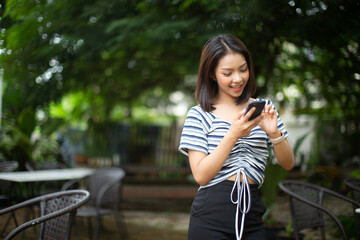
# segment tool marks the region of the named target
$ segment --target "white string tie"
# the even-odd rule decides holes
[[[237,240],[241,240],[243,233],[245,214],[249,212],[251,207],[251,195],[250,188],[247,177],[245,173],[244,168],[240,168],[237,172],[236,174],[236,178],[232,189],[230,198],[232,203],[237,205],[236,209],[235,224],[236,238]],[[241,226],[239,231],[239,223],[238,225],[239,217],[239,212],[240,210],[242,214],[241,221]],[[235,190],[236,186],[237,188],[237,198],[235,201],[233,198],[233,194]],[[242,183],[241,185],[240,176],[242,176]]]

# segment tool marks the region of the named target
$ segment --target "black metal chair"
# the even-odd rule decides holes
[[[347,187],[349,190],[352,198],[360,204],[360,178],[349,177],[349,178],[344,179],[344,182]],[[355,213],[357,210],[356,219],[357,226],[360,226],[360,213],[356,206],[357,205],[353,205]],[[360,240],[360,229],[357,229],[357,239]]]
[[[11,182],[3,180],[0,180],[0,189],[1,191],[0,196],[0,200],[6,202],[8,205],[10,198]],[[7,161],[3,162],[0,162],[0,172],[11,172],[17,169],[18,167],[18,162],[14,161]],[[3,205],[2,203],[1,205]]]
[[[9,206],[11,204],[12,196],[12,183],[9,181],[4,180],[0,180],[0,206],[3,207]],[[0,162],[0,172],[10,172],[15,171],[18,167],[18,162],[14,161],[7,161],[3,162]],[[17,223],[16,218],[14,214],[11,214],[8,218],[0,234],[0,236],[2,236],[4,232],[6,227],[7,227],[13,217],[14,222]]]
[[[99,169],[85,179],[86,183],[86,188],[91,194],[91,199],[86,205],[78,210],[77,215],[79,217],[88,218],[89,234],[90,239],[94,235],[96,240],[99,239],[102,217],[106,215],[114,215],[117,224],[117,228],[120,238],[127,236],[127,232],[121,207],[122,195],[122,181],[125,176],[125,171],[120,168],[113,167],[111,168],[107,168]],[[78,181],[70,181],[64,185],[62,189],[68,189]],[[91,218],[95,218],[95,226],[94,233],[91,226]]]
[[[38,234],[38,239],[55,240],[66,240],[70,239],[73,220],[79,207],[83,205],[89,200],[90,196],[89,192],[85,190],[69,190],[67,191],[62,191],[41,196],[31,199],[7,208],[0,210],[0,216],[8,213],[12,213],[20,209],[25,209],[30,206],[37,206],[39,210],[39,216],[29,221],[25,219],[24,223],[18,226],[7,235],[4,240],[12,239],[20,233],[23,233],[25,229],[36,226],[40,224]]]
[[[25,168],[29,171],[41,170],[48,169],[57,169],[68,168],[66,165],[60,162],[56,161],[52,161],[38,162],[29,161],[25,163]]]
[[[360,203],[360,178],[356,178],[351,177],[344,179],[344,181],[345,184],[349,189],[351,193],[352,198],[358,202]]]
[[[18,162],[16,161],[2,161],[4,162],[0,162],[0,172],[11,172],[17,169],[18,167]]]
[[[332,197],[337,198],[360,207],[360,204],[353,200],[336,192],[318,185],[295,180],[284,180],[279,183],[279,188],[289,196],[291,215],[293,223],[293,228],[296,240],[299,240],[299,234],[301,230],[315,227],[320,228],[321,234],[321,239],[325,239],[325,224],[324,215],[329,216],[337,225],[344,239],[349,239],[340,220],[330,209],[328,209],[323,205],[324,195],[327,194]],[[356,227],[360,229],[360,226]]]
[[[30,190],[30,195],[34,197],[47,194],[50,193],[59,191],[64,183],[64,181],[50,181],[46,182],[41,182],[29,183],[28,189]],[[56,169],[60,169],[69,168],[64,164],[63,163],[56,161],[49,161],[39,162],[29,161],[25,163],[25,166],[26,170],[31,171],[41,170]]]

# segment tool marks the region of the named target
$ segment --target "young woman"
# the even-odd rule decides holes
[[[264,181],[264,172],[268,155],[267,145],[270,145],[280,165],[285,169],[290,170],[294,164],[294,154],[287,141],[288,133],[272,103],[268,99],[261,115],[249,121],[255,107],[245,114],[246,106],[255,99],[250,97],[255,93],[256,84],[251,57],[245,45],[233,35],[226,34],[216,36],[207,41],[203,47],[198,74],[198,81],[195,95],[199,104],[191,108],[187,115],[181,137],[179,149],[182,153],[188,155],[193,176],[200,187],[192,205],[188,236],[189,240],[205,239],[209,240],[230,239],[266,239],[263,228],[262,217],[266,209],[259,196],[258,189]]]

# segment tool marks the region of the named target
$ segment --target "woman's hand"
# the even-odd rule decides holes
[[[265,131],[270,138],[274,138],[278,137],[280,133],[279,132],[277,126],[277,115],[274,109],[271,105],[266,105],[262,114],[261,115],[263,116],[261,121],[259,125],[262,130]]]
[[[263,117],[262,115],[261,115],[256,118],[249,121],[249,119],[256,109],[254,107],[244,116],[246,109],[242,110],[235,118],[233,121],[229,130],[229,132],[233,134],[236,139],[238,139],[249,135],[252,129],[258,125]]]

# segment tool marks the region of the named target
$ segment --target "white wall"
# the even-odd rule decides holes
[[[288,140],[293,148],[297,140],[306,134],[308,135],[300,146],[300,147],[295,157],[295,165],[300,165],[300,154],[303,154],[305,157],[305,164],[309,159],[314,137],[315,118],[311,116],[307,115],[294,116],[288,108],[280,115],[280,116],[286,128],[290,134]],[[306,166],[301,166],[304,167]]]

